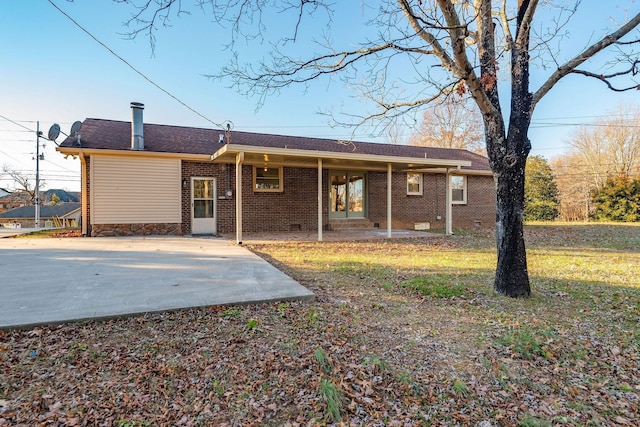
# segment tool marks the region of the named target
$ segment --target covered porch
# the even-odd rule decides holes
[[[436,158],[430,158],[425,154],[424,158],[395,156],[376,154],[367,154],[356,152],[355,145],[353,152],[324,151],[305,149],[294,149],[285,147],[270,147],[227,143],[211,156],[211,161],[235,164],[235,214],[236,220],[235,241],[240,244],[248,237],[243,234],[243,222],[242,165],[258,166],[265,169],[276,167],[293,167],[317,170],[317,183],[316,187],[317,197],[317,233],[313,233],[313,240],[322,241],[331,238],[332,234],[323,228],[323,208],[329,205],[330,201],[323,196],[323,190],[331,184],[323,179],[323,171],[339,171],[382,172],[386,173],[386,230],[374,229],[353,234],[361,236],[368,234],[369,238],[391,238],[399,234],[404,237],[409,233],[417,233],[416,236],[424,236],[425,232],[410,232],[406,230],[393,230],[393,194],[392,177],[394,172],[439,173],[446,175],[445,204],[445,234],[452,234],[452,208],[451,193],[448,188],[449,184],[449,174],[471,165],[471,161]],[[301,233],[307,239],[311,237],[310,233]],[[335,174],[335,173],[329,173],[330,181]],[[344,240],[345,229],[340,231]],[[344,181],[348,179],[346,173]]]

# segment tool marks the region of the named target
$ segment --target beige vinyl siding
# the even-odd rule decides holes
[[[95,156],[91,156],[91,212],[93,224],[128,224],[181,223],[180,159],[150,158],[136,158],[116,156]]]

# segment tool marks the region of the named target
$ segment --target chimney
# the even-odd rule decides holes
[[[131,150],[144,150],[144,143],[143,120],[143,116],[144,104],[137,102],[131,102],[132,118]]]

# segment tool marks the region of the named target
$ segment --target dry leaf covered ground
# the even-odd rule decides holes
[[[527,226],[530,271],[535,295],[528,300],[512,300],[495,295],[490,288],[495,257],[492,235],[481,233],[391,241],[327,243],[278,243],[254,245],[251,249],[316,293],[316,301],[187,310],[99,322],[68,324],[17,331],[0,331],[0,426],[76,426],[85,425],[128,426],[301,426],[329,424],[379,426],[449,425],[473,426],[640,425],[640,227],[607,225],[561,226]]]

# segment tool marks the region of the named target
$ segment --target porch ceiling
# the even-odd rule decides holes
[[[234,163],[238,153],[244,153],[243,164],[284,166],[310,168],[317,168],[318,159],[322,159],[323,169],[343,169],[377,171],[387,171],[387,165],[391,162],[393,170],[420,170],[436,168],[454,168],[472,166],[470,161],[460,160],[386,156],[366,154],[280,148],[262,147],[245,145],[227,144],[212,155],[211,159],[217,162]]]

